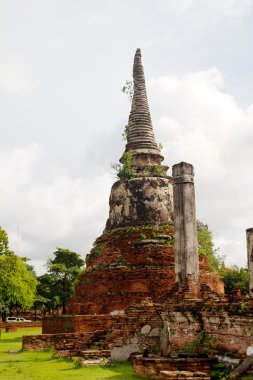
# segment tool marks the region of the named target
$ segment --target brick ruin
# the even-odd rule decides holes
[[[233,296],[224,295],[224,286],[217,273],[213,271],[206,256],[198,254],[194,188],[194,170],[192,165],[182,162],[173,166],[173,178],[167,175],[168,166],[162,164],[164,159],[155,139],[148,105],[144,75],[141,59],[141,53],[138,48],[135,55],[133,69],[134,91],[129,119],[125,151],[120,160],[122,164],[119,180],[113,184],[111,191],[109,216],[103,234],[97,238],[91,251],[86,257],[86,268],[75,288],[75,292],[68,305],[68,315],[43,318],[43,335],[23,337],[23,345],[24,349],[38,350],[53,347],[60,356],[84,356],[93,349],[99,352],[110,352],[113,359],[127,360],[132,353],[141,352],[145,349],[166,356],[172,353],[184,352],[194,346],[194,351],[227,354],[242,358],[253,345],[253,306],[251,297],[238,294]],[[252,272],[253,229],[247,230],[249,266]],[[252,278],[249,287],[253,288]]]

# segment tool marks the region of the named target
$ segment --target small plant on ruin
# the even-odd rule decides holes
[[[152,263],[153,261],[154,260],[150,257],[147,257],[146,260],[148,263]]]
[[[163,149],[163,144],[159,143],[158,146],[158,147],[160,150]]]
[[[81,362],[81,358],[79,357],[73,357],[71,360],[73,361],[74,367],[75,368],[77,369],[82,367]]]
[[[114,233],[113,234],[113,235],[115,239],[116,240],[120,239],[122,236],[122,231],[119,229],[115,229]]]
[[[92,251],[92,253],[95,257],[99,257],[103,255],[105,246],[104,244],[98,244],[100,245],[95,245],[92,249],[91,253]]]
[[[212,366],[211,373],[211,380],[222,380],[226,379],[227,376],[229,372],[229,368],[225,366],[225,365],[221,363],[217,363]]]
[[[160,239],[160,243],[167,246],[171,247],[174,246],[170,244],[167,239]]]
[[[127,266],[128,264],[128,262],[126,260],[123,256],[118,256],[116,260],[116,263],[119,265]]]
[[[140,239],[142,240],[146,240],[147,238],[145,234],[143,233],[142,232],[139,236]]]
[[[133,81],[127,80],[126,80],[125,84],[121,90],[124,94],[128,95],[129,100],[132,101],[133,95]]]
[[[132,227],[128,227],[127,230],[128,234],[130,232],[138,231],[138,227],[136,227],[130,226]]]
[[[247,304],[244,302],[240,302],[238,310],[239,313],[241,313],[246,310],[247,310]]]
[[[122,134],[122,137],[123,141],[127,141],[129,129],[128,125],[125,125],[124,130]]]
[[[154,166],[150,169],[149,174],[150,176],[161,177],[165,177],[165,173],[163,167],[160,165],[156,165]]]
[[[133,156],[131,151],[127,151],[126,153],[125,151],[122,157],[122,164],[119,163],[113,164],[111,166],[116,172],[117,177],[121,179],[122,180],[128,180],[135,177],[135,175],[132,165]]]
[[[207,352],[208,352],[211,350],[212,350],[213,343],[217,341],[218,339],[215,337],[208,335],[203,331],[200,331],[200,332],[195,339],[185,345],[184,349],[190,352],[197,353],[202,351]]]

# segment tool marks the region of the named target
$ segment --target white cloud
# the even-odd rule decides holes
[[[169,24],[172,28],[167,28],[164,32],[149,38],[149,40],[145,41],[145,46],[152,45],[155,49],[159,46],[164,49],[167,47],[171,48],[174,42],[177,46],[182,39],[186,39],[188,44],[200,39],[205,38],[208,31],[221,25],[225,27],[232,24],[236,25],[249,15],[252,10],[253,4],[252,0],[196,0],[172,0],[170,1],[162,0],[157,3],[157,7],[160,11],[160,14],[166,14],[170,21]],[[193,41],[188,40],[189,35]]]
[[[189,22],[197,28],[205,29],[215,24],[222,22],[233,22],[242,18],[247,15],[251,8],[253,4],[252,0],[222,0],[224,1],[216,0],[183,0],[179,2],[175,0],[170,5],[172,9],[176,10],[183,16],[189,17]],[[166,2],[164,6],[166,9]]]
[[[77,251],[83,255],[89,250],[92,242],[99,230],[101,234],[107,218],[107,211],[108,197],[111,180],[110,176],[102,172],[100,176],[86,178],[72,177],[66,174],[62,168],[57,167],[48,161],[46,154],[42,147],[36,144],[23,148],[0,149],[0,199],[1,219],[4,223],[3,227],[9,232],[11,247],[21,255],[31,258],[36,265],[41,260],[47,260],[57,246],[68,248]]]

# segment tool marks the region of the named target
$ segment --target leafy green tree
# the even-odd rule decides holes
[[[212,232],[209,230],[207,225],[202,223],[198,221],[197,224],[197,231],[199,250],[199,254],[202,255],[206,255],[211,266],[214,270],[218,272],[221,267],[223,262],[224,262],[224,257],[218,255],[218,249],[216,249],[215,250],[213,241]]]
[[[54,254],[55,258],[51,260],[49,260],[47,264],[48,272],[50,276],[50,281],[48,278],[48,286],[51,288],[50,297],[48,293],[48,298],[54,303],[55,307],[62,307],[62,314],[66,314],[66,309],[67,303],[70,297],[73,293],[74,285],[80,274],[82,266],[84,265],[84,260],[81,259],[80,255],[67,249],[57,248],[57,250]]]
[[[32,267],[26,263],[28,259],[19,257],[9,250],[8,233],[0,226],[0,312],[3,320],[5,320],[7,314],[12,312],[21,308],[28,308],[32,306],[35,298],[36,288],[37,281]]]
[[[57,310],[59,306],[60,308],[61,303],[60,298],[57,293],[58,292],[58,288],[56,284],[57,279],[53,276],[47,273],[40,276],[37,278],[38,282],[37,286],[36,307],[39,309],[46,309],[46,311],[50,314],[52,310]]]
[[[0,255],[5,254],[9,249],[8,235],[6,231],[0,226]]]
[[[28,308],[32,306],[35,298],[36,288],[36,284],[37,282],[35,276],[32,272],[28,270],[26,263],[23,262],[22,259],[17,256],[11,251],[7,251],[6,254],[0,255],[0,309],[1,315],[3,320],[5,320],[7,313],[12,313],[15,309],[24,308]]]
[[[230,267],[225,267],[225,265],[223,265],[220,270],[219,274],[221,278],[224,283],[225,291],[226,294],[230,294],[232,293],[234,289],[240,289],[242,293],[244,293],[248,292],[249,283],[248,278],[248,270],[244,268],[240,268],[236,265],[234,265]]]
[[[243,294],[248,291],[248,273],[247,269],[238,267],[236,264],[230,267],[226,267],[224,260],[224,256],[218,255],[218,250],[214,248],[212,237],[212,232],[208,228],[208,226],[198,221],[197,224],[198,234],[199,254],[206,255],[208,258],[209,262],[214,270],[217,271],[221,279],[224,283],[225,291],[226,294],[231,294],[235,288],[239,288]]]

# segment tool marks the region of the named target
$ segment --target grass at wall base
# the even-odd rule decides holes
[[[12,332],[6,333],[2,331],[0,339],[0,380],[73,380],[77,379],[98,380],[102,379],[113,380],[135,380],[140,379],[140,377],[132,375],[132,367],[128,364],[118,364],[113,367],[98,367],[100,366],[81,368],[77,368],[73,360],[71,359],[54,359],[51,351],[43,352],[31,352],[25,351],[17,352],[22,347],[22,336],[30,334],[40,334],[42,329],[36,328],[31,328],[29,329],[20,329],[16,332]]]

